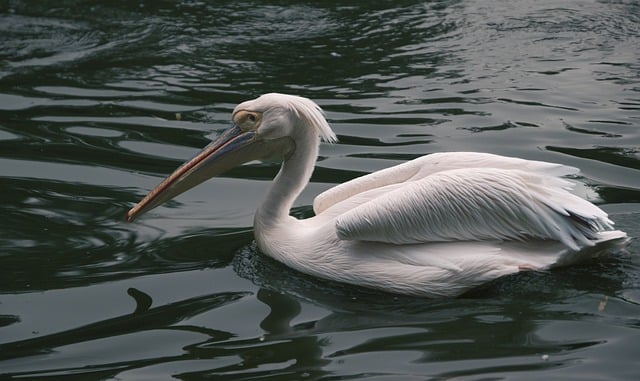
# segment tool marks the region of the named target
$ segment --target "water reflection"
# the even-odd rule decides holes
[[[68,353],[80,350],[87,354],[94,351],[98,353],[106,351],[107,341],[129,341],[128,336],[138,336],[142,333],[158,330],[174,330],[178,332],[193,332],[197,338],[207,337],[209,341],[220,341],[228,339],[234,335],[227,332],[180,324],[184,321],[207,310],[218,308],[243,297],[244,293],[225,293],[196,297],[157,307],[151,307],[152,301],[150,296],[137,289],[131,288],[126,291],[136,302],[136,308],[133,313],[101,321],[65,331],[0,345],[0,361],[16,358],[29,358],[35,365],[16,367],[21,370],[14,373],[12,367],[4,368],[4,372],[10,372],[14,376],[32,376],[55,373],[62,375],[70,375],[87,366],[95,367],[98,372],[112,375],[128,369],[152,365],[156,363],[180,359],[181,355],[156,355],[148,360],[128,357],[124,366],[111,358],[106,361],[99,356],[93,360],[96,364],[89,364],[84,361],[78,362]],[[57,353],[52,358],[51,354]]]
[[[295,348],[302,348],[319,365],[323,365],[322,359],[331,359],[330,370],[337,362],[351,364],[350,371],[362,371],[370,375],[394,375],[394,369],[385,369],[373,363],[358,364],[356,358],[372,353],[384,353],[385,358],[395,358],[394,352],[406,358],[401,363],[419,372],[444,376],[459,376],[475,374],[479,372],[474,362],[484,358],[502,358],[501,364],[481,371],[488,373],[522,372],[549,369],[570,364],[576,359],[570,354],[606,344],[603,340],[566,340],[561,334],[552,339],[545,331],[545,325],[532,320],[530,316],[538,316],[541,320],[566,321],[586,321],[599,310],[599,301],[586,297],[587,309],[581,313],[567,313],[570,307],[548,310],[549,305],[559,306],[571,296],[556,294],[557,289],[572,289],[567,285],[558,285],[558,275],[529,273],[501,280],[479,292],[471,299],[464,299],[454,303],[447,301],[427,301],[360,290],[309,279],[303,275],[288,274],[286,279],[282,279],[282,271],[276,263],[263,263],[252,266],[261,273],[253,275],[258,279],[269,279],[273,283],[264,286],[273,291],[261,290],[257,298],[268,304],[272,312],[260,324],[267,333],[259,345],[269,345],[271,341],[293,343],[298,337],[314,337],[313,343],[295,343]],[[605,272],[577,270],[583,274],[569,279],[584,279],[584,285],[598,283],[606,295],[621,284],[605,286],[603,281],[615,283],[622,271],[617,260],[601,265]],[[316,319],[303,316],[306,303],[322,304],[322,310],[331,312]],[[262,261],[261,257],[251,257],[241,261],[243,269],[248,266],[248,261]],[[300,361],[300,353],[280,360],[293,359]],[[531,288],[539,291],[532,296]],[[276,311],[282,314],[276,318]],[[397,369],[398,374],[406,374]],[[581,299],[578,293],[573,296]]]
[[[142,374],[172,365],[172,369],[199,377],[227,374],[257,377],[267,375],[305,375],[325,376],[338,370],[343,375],[366,374],[370,376],[403,375],[406,370],[377,363],[360,363],[357,358],[378,352],[421,374],[454,376],[535,371],[571,365],[586,349],[609,345],[596,336],[579,338],[568,327],[579,324],[597,327],[601,319],[606,317],[605,308],[616,310],[616,305],[624,307],[625,302],[612,296],[604,308],[601,301],[581,292],[561,295],[553,291],[572,289],[567,285],[557,286],[558,279],[581,279],[589,292],[594,292],[590,285],[619,280],[625,270],[614,261],[595,269],[567,270],[582,272],[571,276],[531,273],[520,275],[518,279],[502,279],[481,297],[434,301],[389,295],[332,284],[286,271],[284,277],[281,265],[251,253],[241,262],[255,261],[254,268],[262,268],[255,279],[264,281],[276,271],[281,283],[267,285],[255,293],[218,293],[192,297],[154,306],[153,296],[138,288],[130,288],[126,291],[135,301],[133,312],[62,332],[1,345],[3,361],[13,358],[29,359],[32,365],[12,363],[4,370],[15,376],[34,376],[40,374],[68,375],[90,365],[95,375]],[[265,313],[237,316],[240,325],[251,321],[264,332],[258,336],[238,336],[232,331],[214,327],[234,325],[219,320],[221,310],[226,306],[254,300],[269,306]],[[182,351],[174,352],[133,344],[139,341],[170,340],[181,344]],[[93,362],[79,361],[72,353],[78,352],[102,354]],[[501,357],[501,364],[478,370],[477,361]],[[114,345],[119,348],[120,356],[109,352]],[[620,284],[607,287],[608,291],[619,289]],[[530,288],[539,290],[539,294],[531,294]],[[47,352],[49,357],[34,361]],[[163,289],[152,287],[154,294]]]

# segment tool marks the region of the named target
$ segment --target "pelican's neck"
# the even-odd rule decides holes
[[[264,228],[287,222],[290,218],[289,213],[294,202],[308,183],[313,172],[318,152],[319,138],[312,129],[307,126],[302,126],[294,130],[304,132],[300,136],[294,137],[295,146],[292,153],[284,159],[280,170],[272,183],[255,216],[254,225],[257,229]]]

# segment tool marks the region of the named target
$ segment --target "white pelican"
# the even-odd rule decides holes
[[[257,210],[254,219],[254,234],[259,250],[292,268],[317,277],[403,294],[431,297],[455,296],[492,279],[526,269],[546,269],[575,262],[603,244],[624,241],[626,233],[612,229],[613,223],[599,207],[570,193],[571,182],[560,177],[577,173],[578,169],[557,164],[472,152],[435,153],[349,181],[326,191],[315,198],[313,205],[315,216],[301,221],[289,215],[290,208],[310,179],[316,161],[320,140],[335,142],[336,137],[319,106],[307,98],[283,94],[271,93],[239,104],[232,113],[233,126],[163,181],[125,215],[128,221],[208,179],[238,165],[257,159],[277,158],[282,160],[282,166]]]

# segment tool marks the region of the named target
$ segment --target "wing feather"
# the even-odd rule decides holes
[[[479,168],[514,169],[518,169],[533,173],[543,174],[556,177],[570,175],[578,173],[578,169],[560,164],[528,160],[485,153],[471,152],[445,152],[426,155],[410,161],[357,178],[336,186],[318,195],[313,202],[314,213],[318,214],[338,203],[363,192],[393,184],[403,183],[409,181],[416,181],[439,172],[458,169]]]
[[[566,167],[550,176],[541,171],[527,171],[519,169],[484,168],[470,168],[446,170],[397,186],[391,187],[389,191],[343,212],[336,220],[337,235],[340,239],[384,242],[398,244],[457,241],[547,239],[560,241],[574,250],[584,246],[592,246],[598,232],[604,229],[611,229],[612,223],[604,212],[594,205],[568,192],[572,182],[552,176],[568,172]]]

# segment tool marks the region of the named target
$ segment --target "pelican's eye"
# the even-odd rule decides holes
[[[240,110],[234,114],[233,119],[234,123],[243,131],[255,131],[259,127],[263,113]]]

